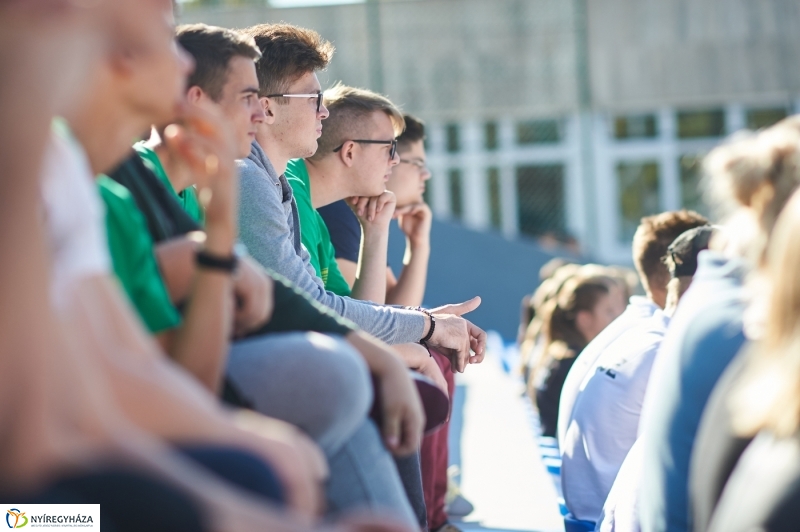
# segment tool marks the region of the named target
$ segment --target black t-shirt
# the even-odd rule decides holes
[[[361,226],[355,214],[344,199],[317,209],[328,229],[335,252],[335,258],[342,258],[357,263],[359,258],[361,235]]]
[[[536,404],[538,409],[543,436],[556,437],[560,397],[565,380],[581,348],[569,347],[566,355],[558,358],[552,358],[544,369],[542,375],[534,377],[537,383],[535,391]]]

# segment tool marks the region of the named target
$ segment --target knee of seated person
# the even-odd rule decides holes
[[[331,409],[330,415],[336,417],[343,415],[357,415],[360,420],[369,412],[373,398],[371,380],[369,370],[364,360],[357,350],[342,338],[313,333],[308,333],[305,338],[315,349],[310,352],[310,363],[314,365],[318,379],[313,379],[320,395],[328,399],[326,406]]]

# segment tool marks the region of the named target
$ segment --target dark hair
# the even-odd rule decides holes
[[[690,229],[709,224],[708,219],[693,211],[681,210],[667,212],[643,218],[633,238],[632,250],[634,264],[645,288],[649,290],[655,285],[665,289],[669,281],[669,273],[662,259],[665,255],[670,244],[679,236]]]
[[[283,92],[295,80],[308,73],[324,69],[330,61],[335,49],[329,41],[324,40],[316,31],[283,23],[277,24],[262,24],[243,29],[242,32],[252,37],[261,54],[256,66],[259,83],[260,97]]]
[[[425,137],[425,127],[423,122],[412,115],[404,114],[405,128],[401,135],[397,136],[398,147],[398,151],[403,152],[407,150],[413,143],[423,140]]]
[[[177,39],[180,45],[194,58],[195,68],[188,81],[187,88],[198,86],[215,101],[221,97],[223,88],[226,84],[231,59],[235,57],[244,57],[256,61],[261,55],[252,38],[234,30],[202,24],[181,25],[177,29]]]

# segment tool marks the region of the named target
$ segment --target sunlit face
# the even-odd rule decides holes
[[[395,137],[393,123],[387,114],[382,111],[376,111],[365,119],[364,127],[360,128],[361,133],[358,140],[373,140],[386,141],[386,143],[354,143],[352,148],[353,152],[352,177],[348,184],[352,187],[344,197],[355,196],[376,196],[382,194],[386,189],[386,184],[392,172],[393,167],[397,166],[399,162],[399,156],[396,152],[394,157],[390,158],[391,142]]]
[[[612,322],[619,316],[624,308],[620,308],[619,296],[611,292],[599,297],[594,307],[591,311],[579,311],[576,322],[579,330],[588,343],[590,342]]]
[[[238,158],[245,158],[250,152],[250,146],[256,135],[259,125],[264,122],[264,111],[258,99],[258,82],[255,65],[252,59],[241,56],[235,56],[229,62],[226,82],[216,103],[231,127],[231,132],[235,135]]]
[[[124,97],[129,105],[150,124],[167,124],[176,118],[180,104],[184,101],[186,80],[194,67],[193,59],[175,40],[174,18],[171,2],[162,0],[145,0],[140,6],[158,4],[155,12],[150,8],[150,17],[143,17],[144,9],[139,9],[139,14],[135,17],[126,17],[124,24],[127,28],[126,33],[134,37],[128,39],[130,44],[122,48],[128,59],[130,73],[123,90]]]
[[[419,140],[408,145],[399,154],[399,164],[392,169],[386,188],[394,193],[397,199],[397,206],[401,207],[422,202],[427,180],[432,176],[426,165],[426,155],[423,141]]]
[[[317,150],[317,139],[322,135],[322,121],[330,115],[323,104],[317,111],[317,97],[299,98],[290,98],[261,98],[262,102],[265,106],[268,114],[267,125],[270,129],[273,137],[281,143],[282,151],[292,158],[302,158],[309,157],[315,154]],[[308,72],[290,84],[282,94],[318,94],[321,90],[321,86],[315,72]]]

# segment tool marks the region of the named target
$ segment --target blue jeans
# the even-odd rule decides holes
[[[418,526],[393,460],[383,444],[379,431],[368,416],[372,401],[372,385],[367,366],[358,352],[343,340],[314,333],[286,333],[250,338],[235,343],[229,356],[228,377],[257,411],[265,415],[291,423],[304,431],[322,448],[329,462],[330,475],[326,491],[329,516],[335,516],[356,510],[394,516],[411,527]]]

